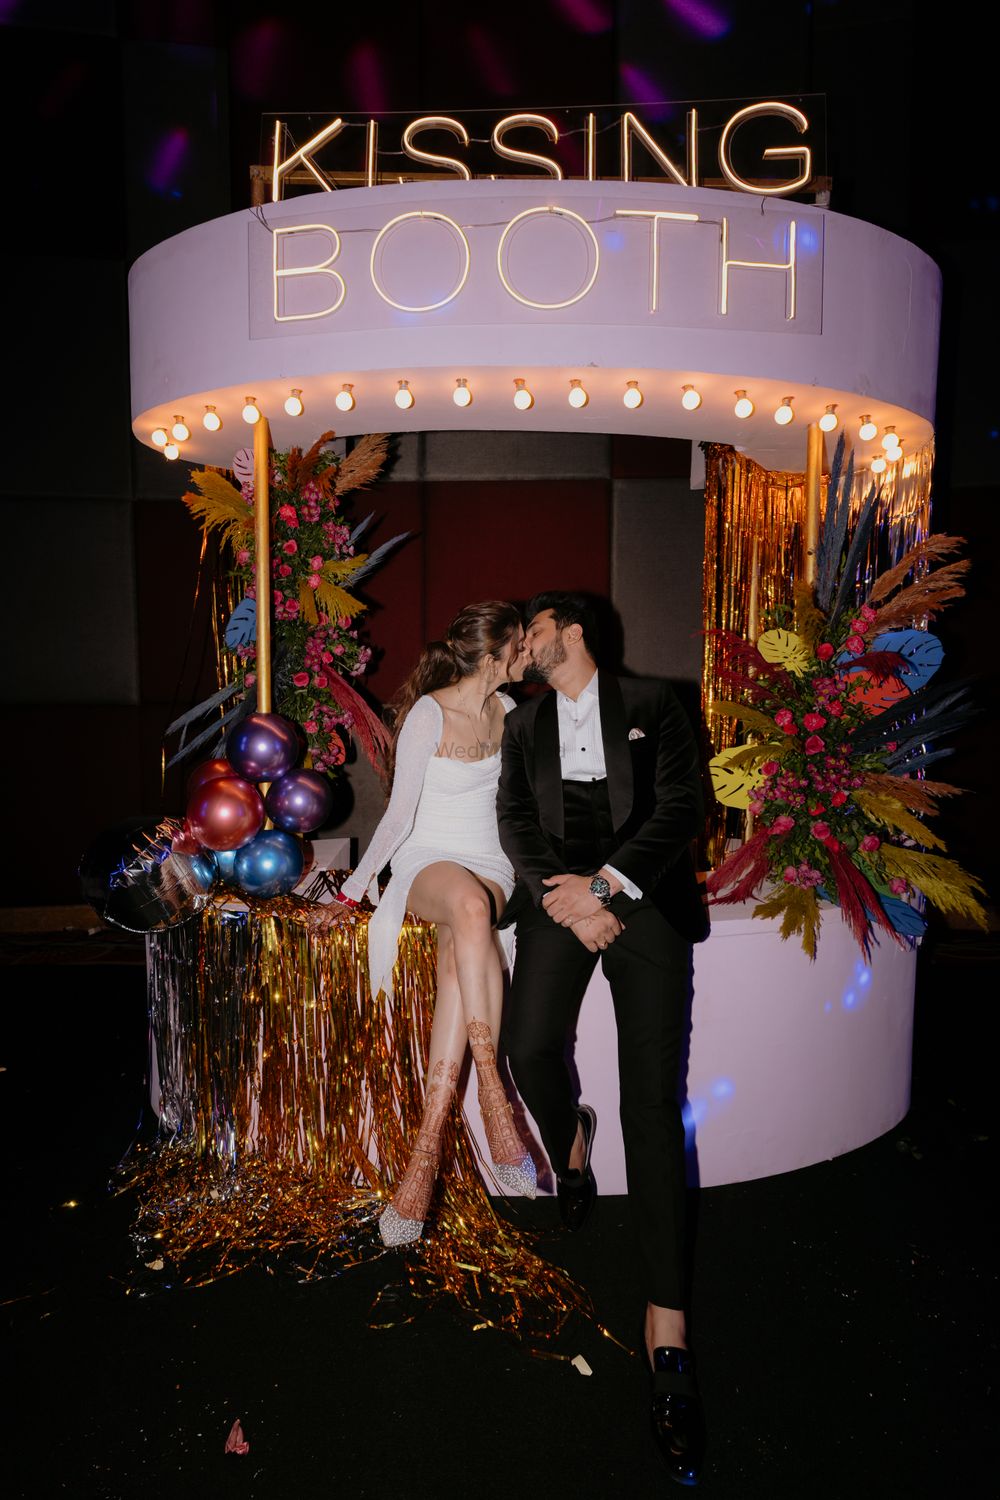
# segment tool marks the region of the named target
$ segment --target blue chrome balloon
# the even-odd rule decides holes
[[[286,893],[293,889],[301,877],[304,866],[304,851],[301,842],[291,834],[276,829],[260,833],[249,843],[236,852],[234,871],[237,884],[246,894],[259,897],[268,897]]]
[[[235,861],[238,850],[215,851],[215,858],[217,863],[220,881],[226,884],[235,884]]]
[[[253,713],[238,722],[228,736],[226,751],[228,761],[237,775],[250,782],[273,781],[290,771],[298,759],[300,752],[300,740],[297,726],[291,721],[277,714]]]
[[[333,798],[332,790],[326,777],[314,770],[298,769],[288,773],[271,784],[265,799],[265,807],[268,815],[277,827],[293,833],[310,833],[321,827],[329,813]]]

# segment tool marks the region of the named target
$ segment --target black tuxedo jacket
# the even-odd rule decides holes
[[[708,935],[708,916],[695,876],[689,845],[701,830],[703,814],[697,748],[689,723],[671,686],[659,681],[618,677],[602,670],[598,678],[600,713],[611,810],[617,843],[607,862],[641,889],[681,936],[694,943]],[[500,842],[519,878],[500,925],[510,925],[531,899],[539,907],[547,890],[543,878],[568,871],[563,859],[563,800],[556,693],[550,691],[511,710],[505,722],[497,803]]]

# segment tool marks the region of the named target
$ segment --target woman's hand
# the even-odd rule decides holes
[[[316,905],[307,914],[307,925],[311,933],[321,935],[350,918],[356,909],[351,905],[335,899],[330,902]]]

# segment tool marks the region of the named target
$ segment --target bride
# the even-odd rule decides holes
[[[535,1165],[517,1133],[496,1062],[503,993],[502,957],[509,961],[508,937],[493,930],[514,885],[514,872],[499,844],[495,804],[504,716],[515,704],[499,690],[522,677],[526,660],[520,613],[509,603],[490,601],[463,608],[441,640],[428,643],[395,701],[395,731],[390,764],[391,793],[388,806],[359,865],[342,887],[339,906],[354,908],[366,894],[377,908],[369,922],[368,945],[371,994],[390,993],[400,931],[407,911],[437,925],[438,973],[423,1115],[406,1172],[378,1221],[382,1240],[392,1247],[420,1238],[439,1167],[442,1134],[469,1044],[477,1072],[479,1103],[496,1176],[505,1187],[535,1197]],[[388,862],[392,876],[380,902],[376,876]]]

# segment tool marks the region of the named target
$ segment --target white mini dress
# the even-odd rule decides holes
[[[516,877],[499,841],[495,800],[500,770],[500,753],[472,761],[437,754],[445,722],[441,706],[432,695],[424,695],[414,704],[403,723],[397,743],[394,781],[388,806],[358,867],[341,888],[343,896],[357,901],[366,893],[376,909],[368,925],[369,982],[373,1000],[381,990],[392,997],[392,975],[411,884],[423,868],[441,861],[453,861],[499,886],[508,899]],[[505,962],[510,966],[513,928],[497,934]],[[391,867],[391,879],[379,900],[377,876],[388,862]],[[516,705],[504,694],[497,695],[507,713]]]

